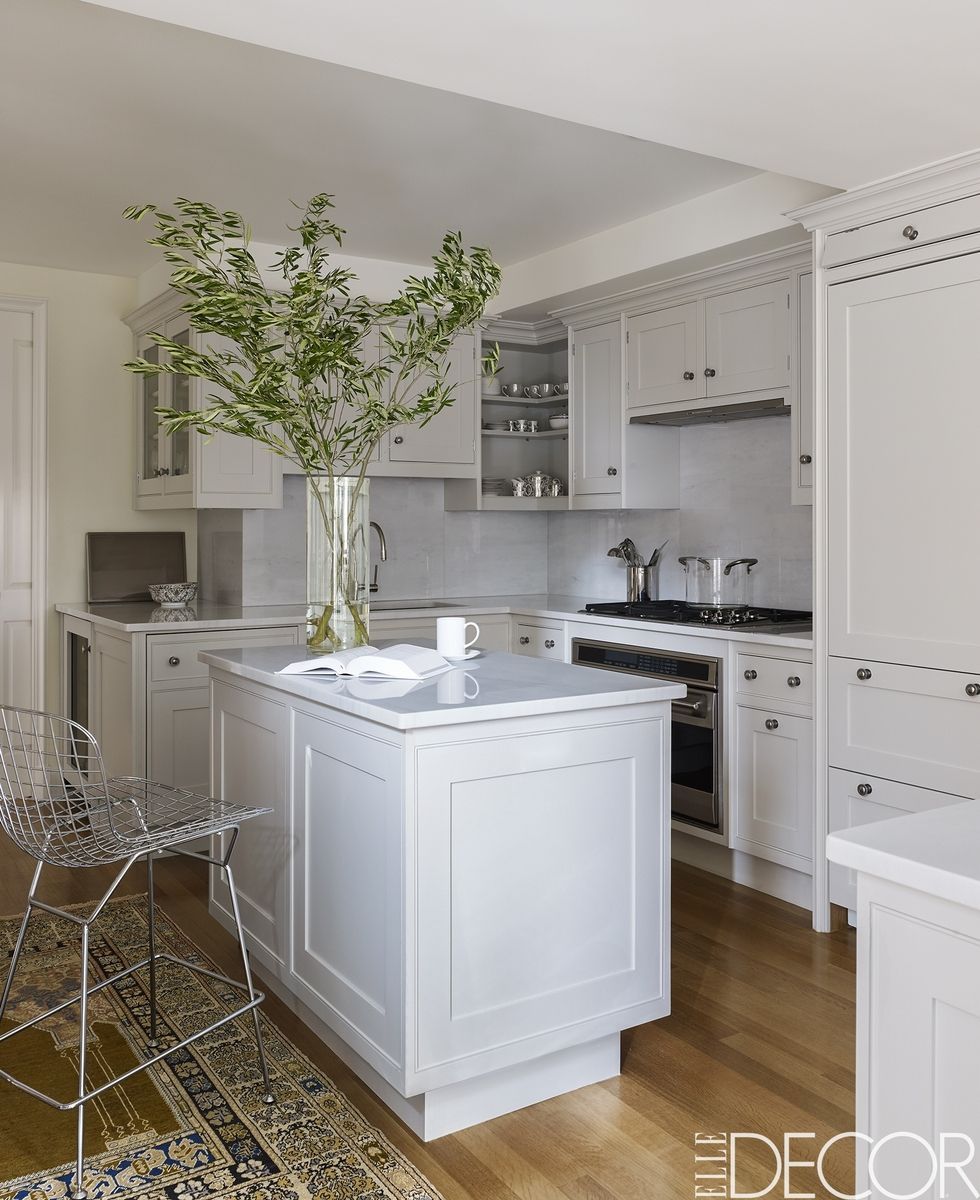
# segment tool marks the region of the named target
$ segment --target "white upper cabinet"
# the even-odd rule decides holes
[[[205,383],[179,374],[134,377],[137,415],[137,458],[134,505],[138,509],[189,508],[279,508],[282,504],[282,460],[264,445],[219,431],[207,437],[186,429],[171,435],[164,433],[154,410],[159,406],[187,410],[206,406],[206,396],[218,390]],[[135,334],[135,353],[153,362],[166,356],[147,336],[150,330],[161,331],[174,342],[199,345],[200,335],[193,331],[180,308],[180,297],[173,293],[153,300],[127,319]]]
[[[617,320],[576,332],[574,338],[573,371],[570,416],[572,435],[573,486],[575,495],[599,495],[620,493],[621,488],[623,416],[622,405],[621,323]]]
[[[453,475],[474,475],[476,470],[477,392],[478,365],[476,359],[476,338],[471,333],[456,336],[448,357],[446,381],[455,388],[453,402],[424,425],[409,425],[398,427],[388,435],[379,466],[371,470],[370,474],[446,476],[446,471],[433,472],[427,464],[462,468]],[[416,385],[409,402],[425,388],[424,379]]]
[[[628,392],[627,410],[656,405],[692,401],[703,395],[702,375],[704,370],[703,349],[702,306],[695,301],[655,312],[629,317],[627,325]]]
[[[832,467],[828,497],[829,652],[835,656],[975,673],[980,672],[980,623],[977,618],[977,598],[980,594],[980,555],[975,554],[977,448],[980,443],[980,409],[974,384],[977,332],[980,327],[980,253],[832,285],[828,290],[828,452]]]
[[[769,391],[788,388],[790,383],[790,288],[787,280],[742,289],[706,299],[704,303],[706,397],[711,398],[756,391]]]

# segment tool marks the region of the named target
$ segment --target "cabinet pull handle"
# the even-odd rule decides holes
[[[607,475],[611,477],[616,476],[618,473],[617,468],[613,467],[607,467]]]
[[[918,230],[910,224],[905,226],[901,235],[910,241],[916,240],[919,235]]]
[[[549,639],[544,642],[546,649],[551,649],[555,647],[555,639]]]
[[[175,655],[171,655],[168,660],[170,666],[173,667],[180,665],[180,658]]]
[[[399,445],[403,444],[405,438],[401,435],[394,436],[394,444]]]
[[[683,376],[684,381],[693,381],[695,377],[694,371],[684,371]]]
[[[812,455],[808,454],[801,454],[799,457],[800,464],[805,465],[810,465],[812,462]]]
[[[866,681],[872,678],[872,671],[868,668],[862,668],[857,669],[856,676],[860,681]]]
[[[757,671],[753,669],[746,669],[744,672],[744,678],[748,681],[753,681],[757,679],[758,675]]]
[[[801,680],[799,676],[791,675],[793,676],[788,677],[787,681],[789,688],[795,688],[801,686]]]
[[[980,683],[972,682],[966,685],[965,691],[968,697],[975,697],[980,695]]]
[[[765,720],[765,728],[770,731],[777,730],[779,726],[778,719],[770,718]]]
[[[529,636],[521,636],[519,639],[519,643],[522,645],[527,645],[531,642]]]
[[[706,378],[713,378],[717,375],[715,369],[711,368],[707,368],[703,371]]]
[[[869,783],[862,783],[857,786],[857,792],[859,796],[866,797],[872,794],[873,788]]]

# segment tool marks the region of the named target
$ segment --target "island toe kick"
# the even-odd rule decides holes
[[[684,691],[675,685],[625,686],[621,676],[506,655],[487,655],[481,663],[481,701],[440,706],[434,686],[413,698],[371,707],[334,682],[284,683],[254,650],[207,656],[211,670],[213,785],[217,797],[273,808],[240,833],[236,877],[249,946],[264,979],[409,1127],[426,1141],[620,1073],[620,1032],[669,1012],[669,776],[670,700]],[[210,910],[228,927],[232,918],[223,882],[213,873]],[[509,686],[514,699],[495,702]]]

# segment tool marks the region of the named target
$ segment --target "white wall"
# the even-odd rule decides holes
[[[196,522],[193,512],[147,513],[133,510],[135,415],[131,378],[120,365],[132,354],[132,335],[121,319],[135,304],[135,279],[10,264],[0,264],[0,293],[43,298],[48,301],[48,585],[48,604],[85,598],[84,533],[93,530],[178,529],[188,534],[188,563],[196,563]],[[56,707],[58,694],[57,626],[53,607],[49,608],[45,704]]]

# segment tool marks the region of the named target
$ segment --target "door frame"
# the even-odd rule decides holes
[[[32,386],[31,407],[32,464],[31,507],[32,518],[31,607],[34,683],[32,704],[39,710],[44,710],[47,627],[47,550],[48,514],[47,463],[48,458],[47,423],[47,324],[48,304],[47,299],[0,293],[0,310],[27,313],[32,317]]]

